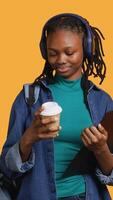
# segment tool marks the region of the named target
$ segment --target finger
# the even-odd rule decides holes
[[[84,132],[87,137],[87,139],[88,137],[91,142],[96,142],[97,140],[97,138],[96,137],[90,129],[91,128],[86,128],[84,131]]]
[[[105,135],[107,135],[107,132],[104,127],[100,124],[98,124],[98,128],[101,133]]]
[[[43,133],[39,134],[40,139],[43,139],[54,138],[58,136],[59,136],[58,132],[54,131],[56,132],[50,132],[46,133],[48,132],[41,134]]]
[[[104,137],[103,136],[107,137],[108,135],[108,133],[107,132],[101,124],[100,123],[97,127],[97,128],[94,126],[90,127],[91,130],[98,140],[100,140]]]
[[[44,133],[51,132],[51,133],[60,131],[61,129],[61,127],[60,126],[56,127],[55,125],[55,127],[47,126],[41,126],[40,128],[40,132]]]
[[[82,140],[85,146],[86,146],[87,148],[88,144],[84,137],[82,137]]]
[[[89,128],[93,135],[99,140],[102,138],[102,133],[94,126],[93,126]]]
[[[34,120],[35,126],[41,126],[41,118],[40,114],[43,110],[43,108],[41,106],[34,114]]]
[[[33,122],[34,126],[37,128],[42,126],[40,118],[41,117],[37,118],[39,117],[35,118],[34,117]]]
[[[82,135],[83,136],[81,136],[83,140],[84,140],[86,144],[91,144],[91,138],[88,136],[87,135],[84,131]]]
[[[57,122],[59,118],[57,116],[53,117],[54,116],[50,117],[41,117],[41,122],[44,126],[44,124],[48,124],[52,123]]]
[[[40,113],[45,109],[41,106],[34,114],[35,118],[36,117],[40,115]]]

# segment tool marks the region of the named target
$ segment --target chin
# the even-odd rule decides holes
[[[66,74],[62,73],[57,73],[55,74],[61,76],[65,78],[69,78],[70,76],[65,73]]]

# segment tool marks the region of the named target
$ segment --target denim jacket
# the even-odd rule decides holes
[[[29,160],[23,163],[22,162],[21,157],[19,151],[19,142],[22,135],[33,119],[34,113],[41,105],[43,103],[52,100],[52,95],[45,81],[41,81],[40,92],[38,101],[32,106],[31,110],[29,110],[25,100],[24,91],[22,90],[17,97],[13,104],[11,112],[9,125],[7,138],[3,148],[0,162],[0,166],[4,173],[8,176],[14,179],[22,179],[22,180],[17,198],[17,200],[57,200],[56,193],[55,179],[54,166],[54,139],[40,140],[42,141],[37,142],[33,145],[31,154]],[[107,189],[106,185],[113,185],[113,170],[109,176],[104,175],[100,169],[96,168],[94,174],[85,174],[84,176],[86,187],[86,200],[112,200]],[[102,90],[97,87],[89,80],[89,87],[87,97],[87,101],[92,119],[94,125],[97,125],[102,119],[105,113],[109,111],[113,110],[113,102],[110,96]]]

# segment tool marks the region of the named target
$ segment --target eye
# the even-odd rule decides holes
[[[53,57],[57,55],[54,53],[48,53],[48,56],[51,57]]]
[[[66,52],[66,55],[70,56],[74,54],[74,52],[70,51],[71,52]]]
[[[48,54],[49,58],[50,57],[56,56],[56,52],[53,51],[49,51]]]

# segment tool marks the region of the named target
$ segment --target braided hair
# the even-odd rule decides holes
[[[103,50],[102,43],[101,39],[104,39],[104,37],[100,30],[99,29],[89,25],[90,28],[92,33],[92,50],[90,58],[86,53],[85,50],[85,43],[87,39],[87,34],[85,26],[80,19],[71,16],[60,17],[54,20],[50,23],[48,25],[46,30],[46,34],[47,36],[51,33],[56,31],[57,30],[62,29],[70,31],[75,32],[82,35],[83,37],[83,43],[84,55],[82,68],[85,76],[87,80],[89,75],[90,76],[93,75],[94,77],[98,77],[102,80],[100,80],[100,84],[102,83],[105,77],[106,73],[106,67],[105,63],[103,59],[104,54]],[[44,68],[42,74],[38,77],[35,80],[33,84],[33,85],[38,84],[36,83],[40,81],[40,79],[44,78],[48,81],[52,80],[54,77],[52,68],[48,62],[48,60],[46,60]],[[45,43],[45,47],[46,49],[46,45]]]

